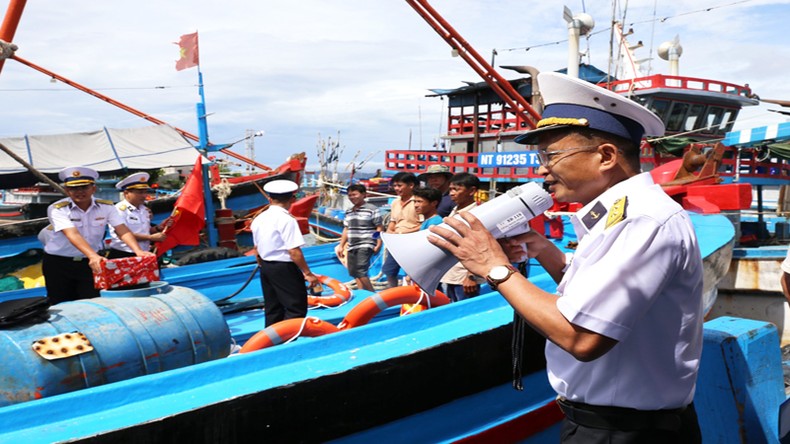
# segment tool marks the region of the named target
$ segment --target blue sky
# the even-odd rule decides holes
[[[240,140],[248,129],[265,131],[265,136],[255,139],[255,158],[262,163],[277,167],[291,153],[303,151],[314,161],[319,137],[340,138],[346,163],[359,151],[359,160],[374,155],[364,169],[371,171],[381,167],[385,149],[428,149],[444,130],[444,102],[426,96],[431,88],[452,88],[481,79],[459,58],[450,57],[450,48],[405,1],[384,0],[216,1],[168,1],[104,2],[74,0],[28,3],[15,38],[19,56],[181,128],[196,134],[197,69],[174,71],[178,36],[198,30],[211,140],[216,144]],[[608,65],[609,27],[613,11],[635,30],[630,40],[644,42],[636,56],[650,58],[649,51],[678,35],[684,51],[680,61],[680,74],[750,85],[760,97],[790,100],[790,86],[785,78],[790,58],[790,37],[786,30],[790,1],[736,0],[682,2],[629,1],[627,10],[610,2],[570,0],[564,3],[575,13],[588,12],[597,22],[591,36],[579,45],[590,54],[585,60],[606,71]],[[531,65],[542,71],[561,70],[567,63],[566,26],[562,16],[562,2],[542,2],[535,0],[434,0],[430,3],[488,61],[496,48],[495,65]],[[7,61],[0,76],[0,137],[65,133],[147,125],[145,121],[80,92],[71,89],[13,61]],[[762,105],[743,111],[735,129],[786,121],[786,117],[766,110],[778,107]],[[669,73],[667,63],[653,55],[652,73]],[[499,70],[508,79],[520,75]],[[244,155],[244,143],[234,149]],[[0,1],[3,12],[8,1]]]

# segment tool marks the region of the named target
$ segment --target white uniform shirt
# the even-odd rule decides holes
[[[303,246],[305,242],[295,218],[284,208],[271,204],[267,209],[254,219],[250,226],[255,247],[261,259],[269,261],[292,262],[288,250]]]
[[[150,234],[150,217],[147,209],[143,206],[140,208],[135,207],[124,199],[115,205],[115,207],[123,219],[125,224],[133,234]],[[109,227],[110,239],[110,248],[131,253],[134,251],[119,238],[113,227]],[[138,240],[138,244],[143,251],[150,251],[150,242],[146,241]]]
[[[790,275],[790,249],[788,249],[788,252],[785,259],[784,260],[781,265],[781,268],[784,273],[789,273]]]
[[[609,352],[590,362],[580,362],[548,340],[546,348],[547,366],[550,383],[558,394],[574,401],[603,406],[617,406],[648,410],[679,408],[690,403],[693,399],[702,346],[702,260],[693,227],[687,213],[653,182],[649,173],[643,173],[614,186],[578,212],[572,219],[579,241],[573,260],[558,287],[558,310],[572,323],[619,341]],[[616,201],[627,195],[624,220],[605,228]]]
[[[46,242],[44,250],[49,254],[67,257],[85,257],[83,253],[73,246],[63,233],[62,230],[66,228],[76,228],[94,251],[99,251],[102,247],[102,243],[107,225],[116,226],[125,223],[111,202],[93,200],[87,211],[83,211],[69,198],[64,198],[50,205],[47,210],[50,223],[54,229],[50,239]]]

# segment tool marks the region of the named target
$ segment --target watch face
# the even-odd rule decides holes
[[[509,271],[507,267],[503,266],[496,266],[490,270],[489,274],[490,278],[496,280],[503,279],[507,276]]]

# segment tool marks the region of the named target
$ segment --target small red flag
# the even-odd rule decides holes
[[[197,32],[190,34],[182,35],[178,43],[180,51],[180,58],[176,62],[176,70],[178,71],[197,66],[199,65],[198,37],[198,33]]]
[[[174,205],[174,209],[171,215],[172,224],[165,229],[166,237],[164,241],[157,244],[157,257],[178,245],[200,245],[200,231],[205,227],[205,211],[203,187],[203,180],[201,156],[199,156],[187,181],[181,194]]]

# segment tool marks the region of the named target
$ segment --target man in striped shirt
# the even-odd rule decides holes
[[[366,202],[366,187],[361,184],[353,184],[348,187],[348,198],[354,206],[345,212],[344,227],[340,242],[340,250],[339,254],[341,257],[346,254],[346,245],[348,249],[346,264],[350,275],[355,279],[358,288],[374,291],[372,284],[368,275],[371,257],[380,250],[382,243],[379,233],[383,230],[382,223],[382,218],[378,209],[373,205]]]

